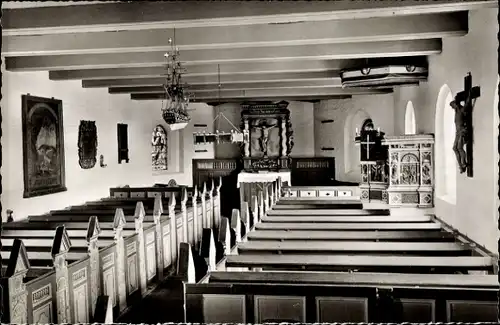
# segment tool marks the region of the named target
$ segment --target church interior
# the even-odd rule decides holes
[[[132,1],[2,1],[2,16],[1,160],[0,323],[149,323],[172,322],[204,323],[433,322],[497,322],[499,222],[498,2],[494,0],[376,1]]]

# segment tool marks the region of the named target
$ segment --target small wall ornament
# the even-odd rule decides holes
[[[87,121],[81,120],[79,128],[78,145],[79,164],[82,169],[89,169],[94,167],[97,161],[97,129],[95,121]]]

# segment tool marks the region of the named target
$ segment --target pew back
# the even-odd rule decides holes
[[[186,322],[222,323],[227,322],[240,323],[287,322],[467,322],[488,321],[493,322],[497,320],[497,299],[498,285],[496,276],[484,276],[452,275],[445,277],[438,275],[429,275],[338,273],[274,272],[250,272],[242,273],[212,272],[203,283],[185,285]],[[391,297],[395,303],[384,301],[383,297]],[[398,305],[401,309],[401,315],[394,314]]]

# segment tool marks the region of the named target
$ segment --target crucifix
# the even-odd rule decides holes
[[[456,131],[454,145],[453,147],[459,167],[461,173],[467,171],[467,177],[473,177],[473,136],[472,111],[474,104],[474,100],[480,96],[480,87],[478,86],[472,87],[472,79],[470,71],[464,79],[464,90],[458,93],[450,104],[450,105],[455,111],[455,121]]]
[[[376,145],[375,144],[377,143],[373,142],[370,142],[370,134],[367,134],[367,137],[365,142],[361,141],[361,145],[366,145],[366,159],[364,160],[370,160],[370,151],[369,153],[370,148],[370,144]]]

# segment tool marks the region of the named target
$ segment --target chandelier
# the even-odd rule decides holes
[[[168,41],[171,47],[171,50],[165,53],[166,63],[166,77],[163,86],[165,93],[165,100],[162,100],[162,116],[170,130],[179,130],[185,128],[191,119],[187,111],[191,95],[186,92],[187,85],[182,85],[182,74],[185,72],[179,60],[179,49],[175,45],[175,28],[174,31],[174,41],[170,37]]]
[[[215,132],[205,132],[207,131],[193,133],[194,141],[195,145],[211,143],[249,143],[249,133],[246,129],[242,132],[232,123],[227,118],[223,113],[219,111],[213,121],[213,125],[217,126]],[[230,132],[219,132],[219,118],[223,117],[233,128]],[[220,74],[220,65],[218,65],[218,104],[217,109],[219,109],[220,103],[220,93],[221,89]]]

